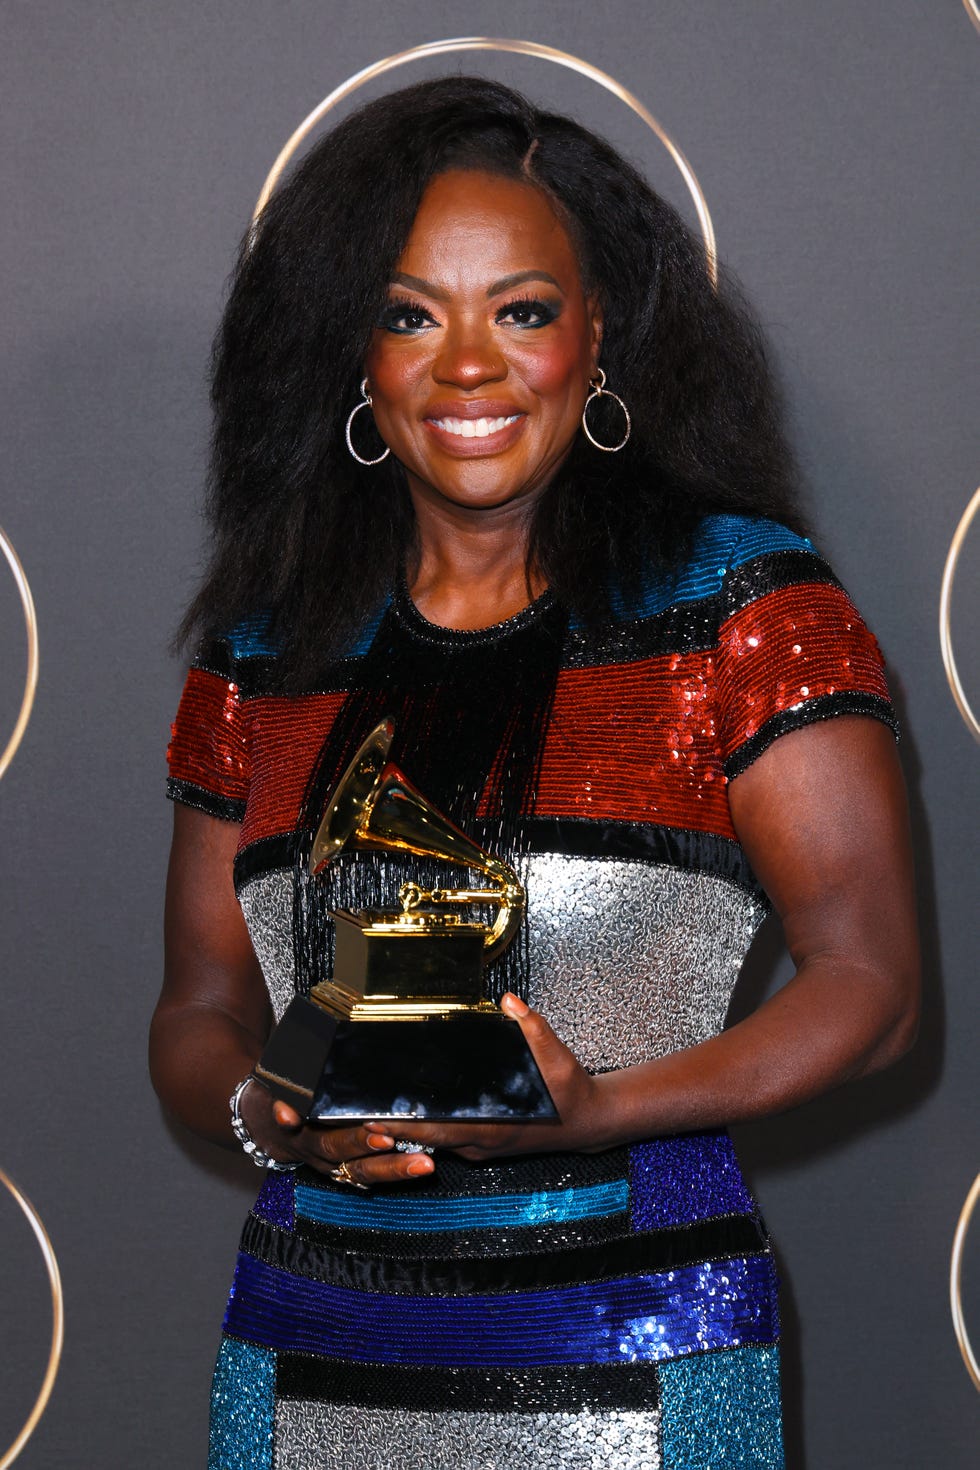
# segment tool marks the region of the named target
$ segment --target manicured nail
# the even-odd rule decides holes
[[[391,1149],[394,1144],[394,1139],[387,1135],[370,1133],[367,1138],[368,1146],[377,1150],[386,1149]]]
[[[415,1155],[407,1167],[406,1174],[416,1176],[426,1174],[432,1171],[434,1167],[432,1159],[426,1155]]]
[[[522,1017],[528,1014],[530,1008],[518,997],[511,992],[507,992],[502,998],[502,1007],[506,1009],[510,1014],[516,1017]]]

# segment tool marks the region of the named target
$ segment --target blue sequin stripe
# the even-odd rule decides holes
[[[402,1297],[334,1286],[272,1267],[242,1253],[239,1258],[224,1325],[230,1336],[284,1351],[303,1352],[355,1362],[519,1367],[552,1364],[592,1364],[661,1361],[696,1352],[775,1342],[778,1332],[772,1264],[768,1257],[738,1257],[655,1273],[549,1290],[455,1297]]]
[[[512,1195],[459,1197],[448,1199],[359,1199],[350,1195],[297,1184],[295,1191],[296,1218],[305,1218],[326,1224],[405,1232],[434,1232],[478,1228],[504,1228],[602,1217],[624,1212],[629,1207],[629,1185],[626,1178],[590,1186]]]
[[[275,657],[279,650],[277,641],[269,635],[270,618],[266,615],[256,615],[242,621],[229,631],[227,639],[234,660]],[[345,652],[344,657],[360,657],[367,653],[391,599],[387,599],[362,629],[354,642]]]
[[[719,594],[729,570],[764,554],[787,551],[813,553],[812,543],[779,523],[770,520],[730,515],[707,517],[699,529],[690,558],[674,577],[659,577],[644,589],[637,606],[626,607],[620,598],[614,595],[613,607],[618,616],[629,618],[648,618],[665,611],[674,604],[701,600]]]

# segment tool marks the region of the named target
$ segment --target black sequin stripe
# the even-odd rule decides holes
[[[526,850],[537,854],[555,853],[571,857],[594,857],[642,861],[717,876],[732,881],[757,898],[762,894],[743,850],[733,839],[693,830],[622,821],[605,821],[596,819],[535,817],[527,820],[523,827]],[[252,878],[292,867],[295,839],[293,834],[258,839],[236,856],[234,870],[236,887],[240,888]],[[480,822],[471,825],[470,832],[475,840],[493,849],[493,834],[482,831]]]
[[[538,1255],[620,1239],[630,1233],[630,1214],[625,1210],[611,1215],[523,1226],[519,1225],[500,1227],[490,1230],[474,1227],[434,1232],[398,1231],[335,1226],[304,1217],[296,1217],[295,1234],[317,1247],[372,1256],[381,1253],[390,1258],[415,1261],[427,1257],[461,1259],[480,1257],[489,1258],[516,1255]]]
[[[714,875],[734,882],[754,895],[762,893],[743,849],[732,839],[700,831],[625,821],[605,821],[592,819],[535,817],[526,824],[528,850],[535,853],[559,853],[566,856],[631,859]]]
[[[719,622],[719,609],[717,594],[705,598],[673,605],[662,612],[646,617],[606,623],[594,629],[572,628],[566,635],[561,667],[565,669],[604,668],[675,653],[690,653],[709,650],[716,645]]]
[[[246,1220],[240,1247],[244,1253],[291,1274],[355,1290],[409,1296],[462,1296],[537,1291],[669,1270],[703,1261],[769,1253],[759,1222],[752,1216],[725,1216],[684,1226],[628,1235],[612,1241],[525,1256],[450,1259],[425,1257],[412,1260],[393,1259],[383,1253],[371,1255],[322,1247],[251,1215]]]
[[[190,782],[179,778],[167,777],[167,794],[169,799],[202,811],[209,815],[232,822],[241,823],[244,819],[246,804],[244,800],[234,800],[220,796]]]
[[[276,685],[277,659],[267,655],[249,655],[235,665],[235,674],[242,702],[265,697],[286,697]],[[327,666],[315,685],[289,690],[289,697],[305,697],[338,692],[345,693],[360,686],[365,662],[364,655],[352,655]]]
[[[222,678],[235,679],[237,672],[231,646],[225,638],[208,638],[198,648],[193,661],[193,668],[210,673]]]
[[[591,1154],[560,1152],[510,1157],[486,1162],[474,1163],[440,1151],[436,1174],[429,1178],[399,1185],[389,1185],[375,1191],[375,1197],[387,1200],[439,1200],[542,1192],[584,1187],[627,1179],[629,1172],[629,1156],[626,1148],[619,1147]],[[305,1167],[296,1177],[298,1184],[349,1197],[349,1187],[335,1184],[328,1176]]]
[[[238,890],[253,878],[285,870],[291,877],[296,845],[295,833],[291,833],[259,839],[251,843],[235,856],[233,869],[235,886]]]
[[[720,602],[720,623],[759,598],[789,586],[804,584],[819,584],[841,587],[839,581],[827,563],[815,553],[787,550],[761,554],[733,569],[727,576]]]
[[[843,715],[864,715],[879,719],[898,736],[899,726],[890,702],[881,696],[855,691],[840,691],[817,697],[778,713],[765,722],[756,734],[744,742],[724,764],[724,773],[730,780],[742,773],[778,738],[786,733],[813,723]]]
[[[659,1402],[657,1367],[653,1362],[587,1366],[569,1365],[524,1368],[404,1366],[352,1363],[287,1352],[276,1353],[276,1398],[313,1401],[324,1400],[366,1408],[452,1412],[543,1413],[572,1412],[587,1407],[596,1410],[656,1410]]]

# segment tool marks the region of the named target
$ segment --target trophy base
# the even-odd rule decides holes
[[[338,1020],[304,997],[292,1000],[255,1070],[271,1091],[312,1121],[342,1121],[420,1119],[435,1121],[557,1121],[558,1113],[518,1024],[496,1011],[460,1011],[425,1019],[360,1021]]]

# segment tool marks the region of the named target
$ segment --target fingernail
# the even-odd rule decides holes
[[[522,1017],[528,1013],[530,1008],[518,997],[511,992],[507,992],[502,998],[502,1007],[505,1005],[508,1012],[515,1016]]]
[[[407,1167],[406,1173],[409,1175],[420,1175],[430,1173],[434,1166],[432,1159],[428,1156],[424,1155],[419,1155],[414,1157]]]
[[[394,1139],[387,1135],[370,1133],[367,1138],[368,1146],[375,1149],[389,1149],[393,1147],[394,1143]]]

